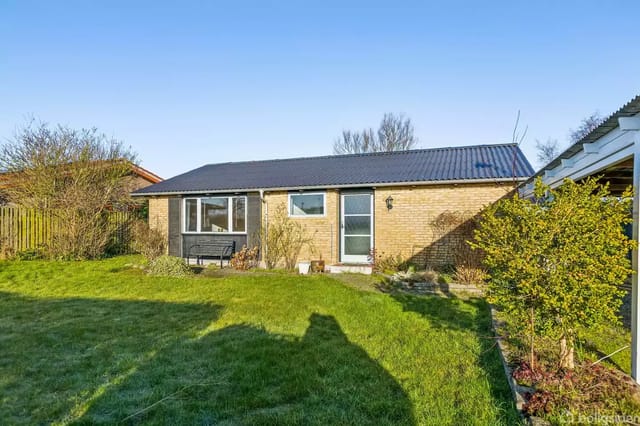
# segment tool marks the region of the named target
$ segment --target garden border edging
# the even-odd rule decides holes
[[[523,409],[525,402],[525,393],[534,391],[532,389],[518,384],[513,377],[513,370],[507,361],[510,355],[510,353],[505,344],[499,337],[497,331],[501,322],[497,318],[495,306],[490,305],[492,328],[495,337],[501,362],[516,405],[516,408],[521,418],[531,425],[550,425],[550,423],[540,417],[532,416],[525,416]]]

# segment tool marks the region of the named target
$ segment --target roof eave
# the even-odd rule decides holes
[[[601,124],[579,140],[572,144],[556,157],[528,178],[524,183],[529,183],[534,181],[536,177],[541,176],[545,170],[549,170],[555,168],[560,164],[562,159],[568,159],[580,152],[585,144],[595,142],[610,132],[616,129],[619,125],[618,118],[632,116],[638,114],[638,108],[640,105],[640,95],[637,95],[616,111],[603,120]]]
[[[136,192],[130,194],[135,197],[179,196],[184,195],[209,194],[216,194],[242,192],[256,192],[263,191],[267,192],[282,191],[316,190],[325,189],[348,189],[352,188],[377,187],[420,186],[442,185],[494,183],[499,184],[511,182],[523,182],[529,179],[529,176],[520,177],[479,179],[463,179],[424,181],[397,182],[379,183],[364,183],[341,185],[325,185],[303,186],[280,187],[258,188],[240,188],[232,189],[180,191]]]

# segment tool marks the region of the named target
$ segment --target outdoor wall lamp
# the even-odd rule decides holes
[[[393,208],[393,204],[392,204],[394,200],[391,196],[388,196],[385,201],[386,202],[386,206],[388,210],[391,210]]]

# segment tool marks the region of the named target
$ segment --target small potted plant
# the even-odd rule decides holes
[[[320,254],[319,259],[320,260],[315,260],[311,261],[311,266],[310,264],[311,272],[318,273],[323,273],[325,270],[325,262],[322,258],[322,254]]]

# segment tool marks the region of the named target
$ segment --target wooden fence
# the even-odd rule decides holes
[[[17,253],[49,245],[61,226],[58,219],[51,212],[10,206],[0,206],[0,256],[5,256],[10,253]],[[108,250],[114,254],[123,254],[132,253],[131,242],[131,225],[133,221],[140,218],[139,213],[134,211],[114,211],[109,213],[107,220],[111,234]]]

